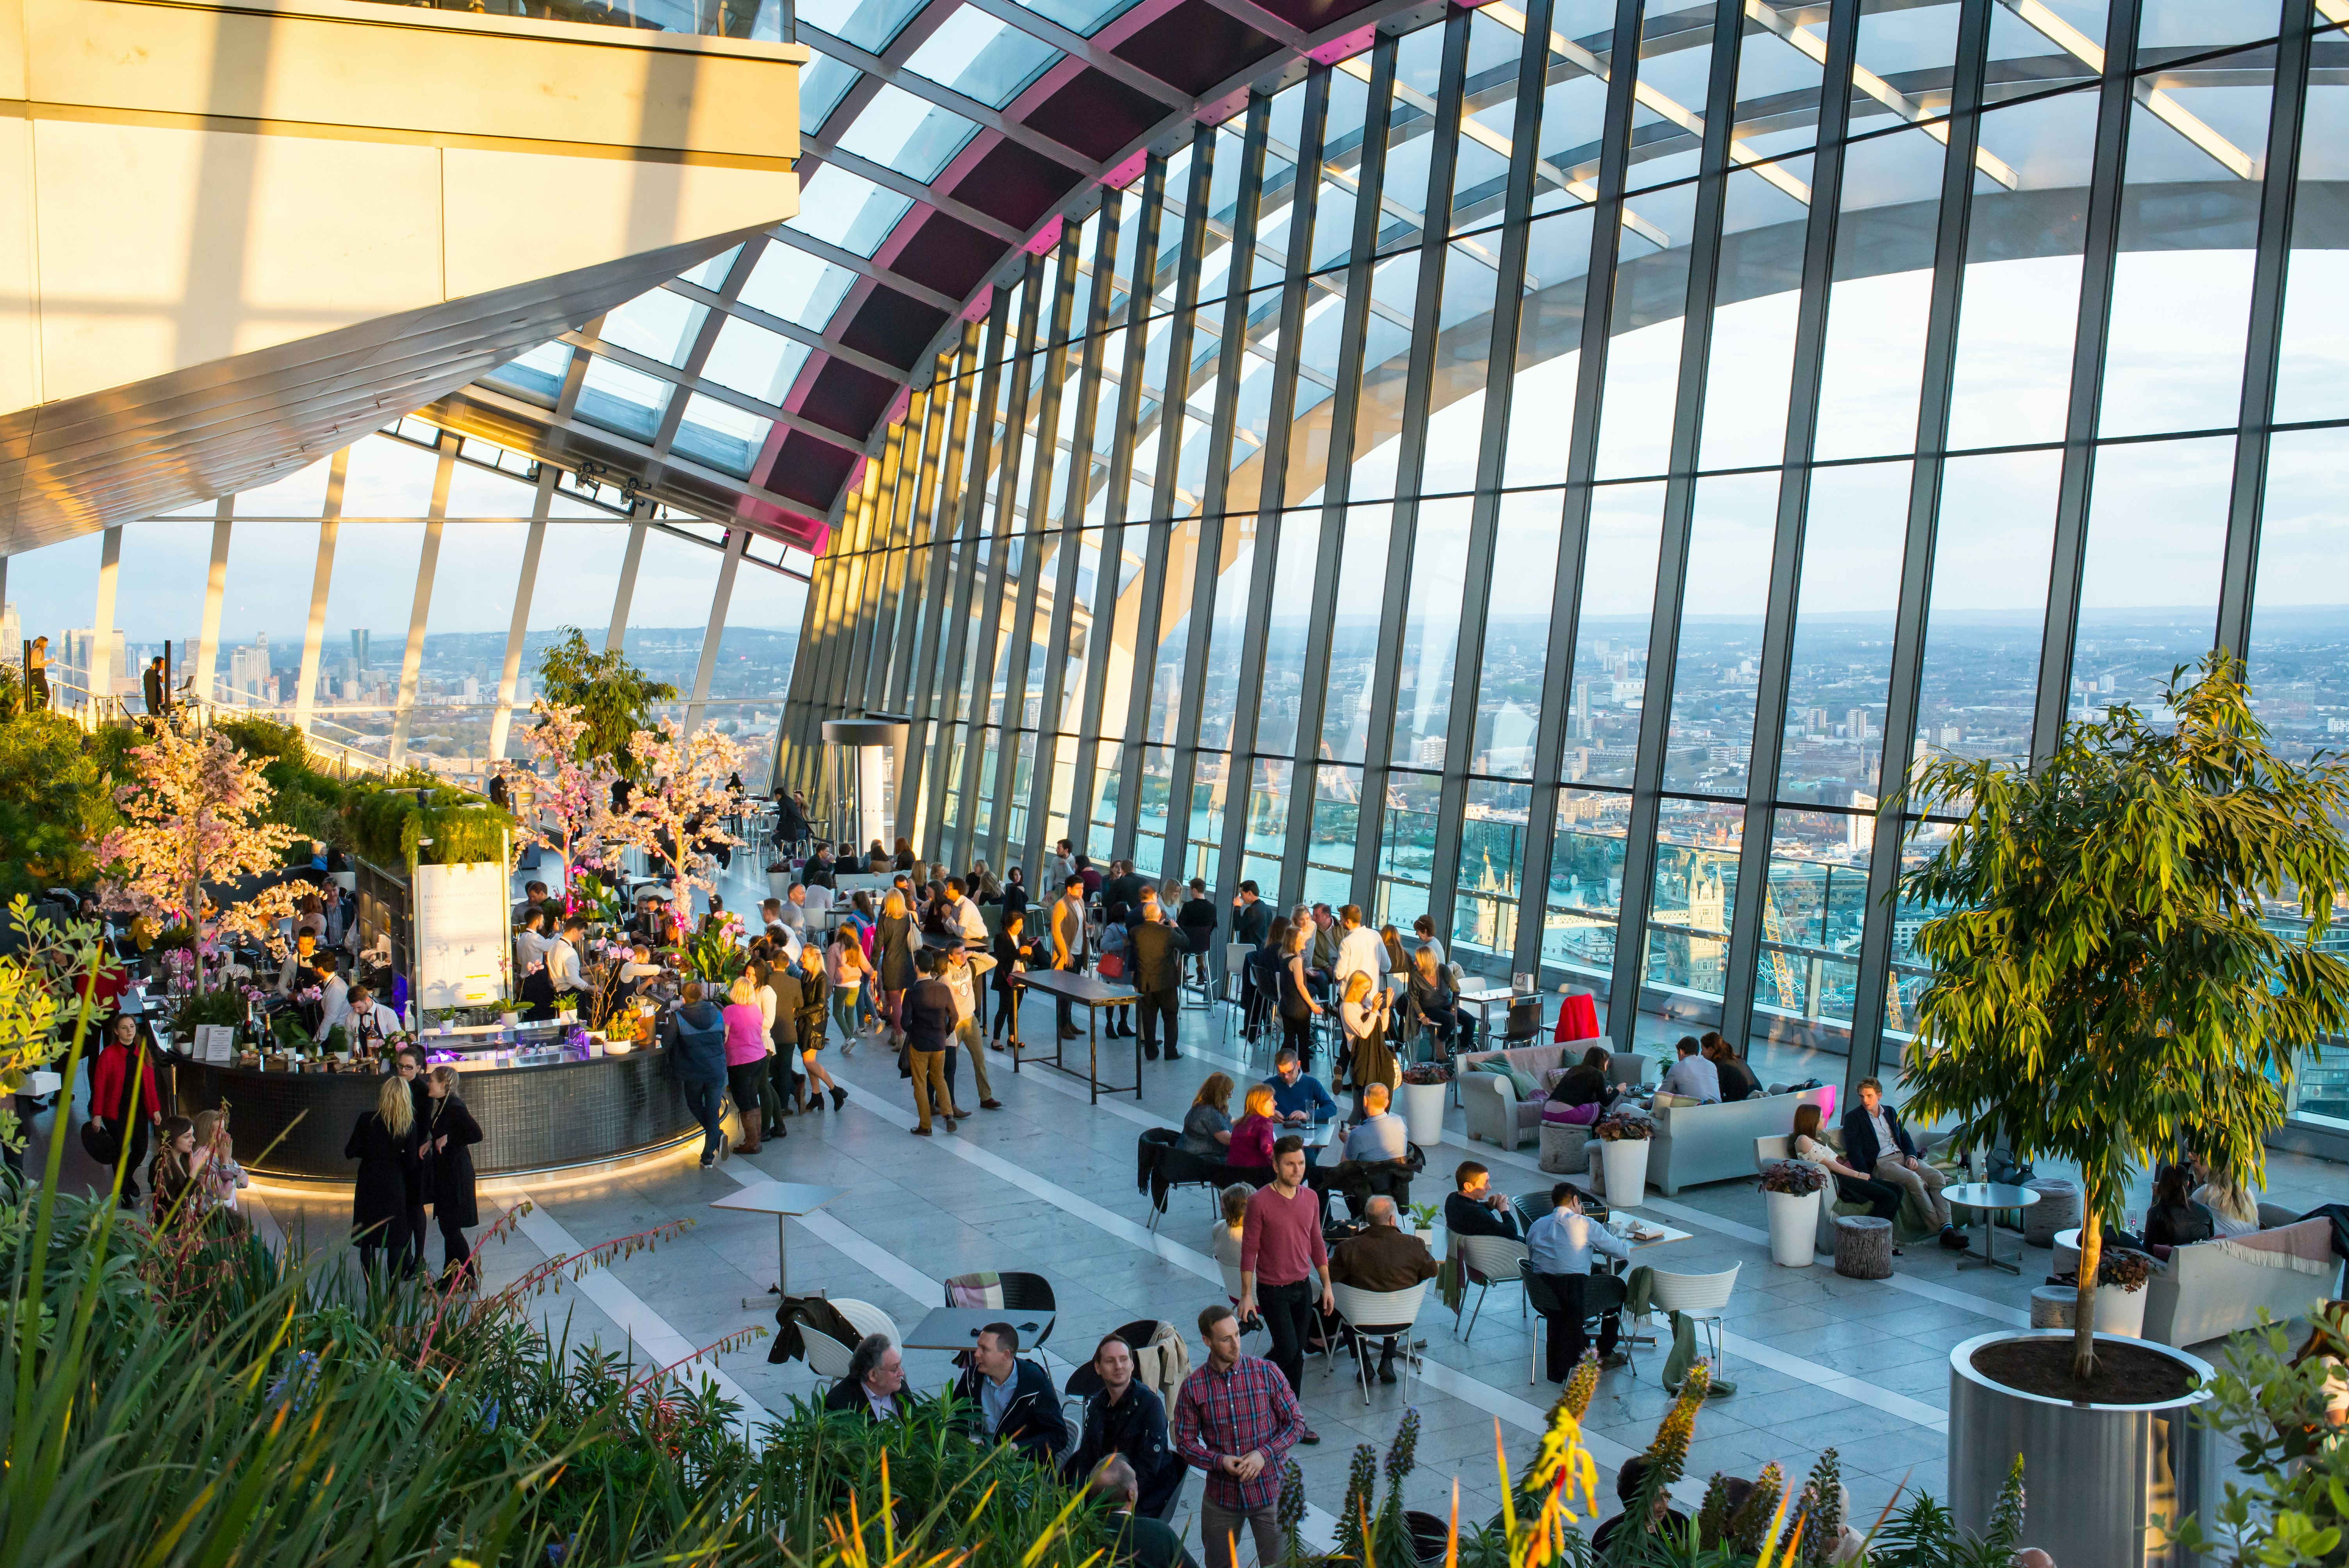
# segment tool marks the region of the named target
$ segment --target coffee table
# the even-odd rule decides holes
[[[919,1323],[902,1336],[902,1348],[959,1351],[971,1350],[978,1332],[997,1322],[1009,1323],[1018,1331],[1022,1350],[1039,1345],[1050,1333],[1055,1318],[1053,1312],[1004,1307],[966,1308],[932,1308]]]
[[[1983,1255],[1978,1261],[1982,1265],[2002,1269],[2019,1276],[2019,1265],[1995,1258],[1995,1222],[1988,1216],[2000,1210],[2026,1208],[2041,1201],[2042,1194],[2037,1190],[2016,1184],[1984,1182],[1950,1184],[1943,1189],[1942,1197],[1950,1206],[1985,1212]],[[1961,1266],[1969,1259],[1962,1253],[1958,1261]]]
[[[850,1188],[766,1181],[714,1202],[709,1206],[773,1213],[776,1217],[778,1243],[778,1293],[786,1295],[790,1295],[787,1274],[787,1218],[812,1213],[848,1195]]]

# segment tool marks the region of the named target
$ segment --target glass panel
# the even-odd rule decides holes
[[[1281,517],[1267,633],[1257,741],[1258,753],[1281,756],[1294,755],[1299,708],[1301,698],[1312,587],[1319,557],[1319,513],[1293,511]]]
[[[1822,459],[1910,452],[1916,446],[1919,389],[1929,305],[1937,208],[1947,150],[1923,129],[1911,129],[1856,143],[1847,152],[1819,401],[1816,455]]]
[[[1526,266],[1512,384],[1511,420],[1506,446],[1502,482],[1507,486],[1554,484],[1565,479],[1568,453],[1565,428],[1574,402],[1584,301],[1591,242],[1591,214],[1586,209],[1537,219],[1528,226]]]
[[[1397,770],[1388,774],[1381,825],[1377,884],[1369,918],[1372,924],[1392,923],[1405,932],[1427,911],[1442,789],[1441,775]]]
[[[703,463],[729,475],[747,480],[772,427],[772,420],[701,394],[691,394],[671,447],[674,453]]]
[[[682,366],[689,356],[708,309],[673,291],[663,288],[651,291],[606,313],[597,335],[606,344],[676,367]]]
[[[1456,233],[1498,222],[1503,215],[1516,107],[1516,88],[1523,46],[1522,24],[1514,31],[1485,11],[1472,13],[1467,51],[1462,128],[1456,154],[1451,232]]]
[[[592,356],[589,361],[577,405],[577,417],[588,423],[648,441],[656,435],[668,400],[677,389],[675,384],[638,372],[599,356]]]
[[[1781,27],[1747,26],[1743,29],[1737,70],[1736,96],[1738,109],[1731,156],[1738,161],[1758,161],[1813,146],[1816,140],[1818,108],[1825,52],[1824,17],[1804,26],[1786,8],[1776,9]]]
[[[855,278],[852,273],[779,241],[767,244],[740,294],[740,304],[820,330],[826,323]]]
[[[1216,574],[1200,710],[1193,717],[1197,746],[1212,750],[1229,748],[1236,710],[1241,699],[1239,685],[1251,581],[1256,557],[1256,520],[1252,515],[1226,518],[1222,532],[1222,558]],[[1194,837],[1201,836],[1195,822]]]
[[[1872,810],[1878,794],[1882,756],[1888,744],[1883,723],[1902,560],[1902,535],[1897,524],[1906,512],[1913,469],[1904,461],[1818,469],[1812,477],[1790,664],[1778,799]]]
[[[2349,417],[2349,232],[2324,196],[2349,179],[2349,82],[2329,73],[2313,73],[2307,88],[2292,250],[2289,260],[2275,415],[2279,422]],[[2338,51],[2344,36],[2336,30],[2316,46]]]
[[[1465,497],[1423,501],[1418,512],[1409,592],[1406,597],[1398,665],[1398,684],[1392,756],[1395,762],[1440,769],[1445,760],[1464,583],[1464,577],[1472,502]]]
[[[571,345],[551,340],[484,374],[482,380],[549,409],[554,407],[574,352]]]
[[[911,199],[883,189],[829,162],[822,167],[802,185],[800,212],[784,225],[862,256],[872,257],[900,217],[912,207]]]
[[[2349,732],[2349,663],[2344,660],[2339,631],[2349,599],[2349,522],[2339,505],[2343,475],[2349,472],[2349,428],[2276,433],[2271,440],[2250,651],[2251,674],[2260,714],[2279,749],[2304,760],[2318,748],[2339,748],[2341,733]]]
[[[1807,217],[1807,205],[1782,187],[1790,184],[1807,191],[1807,159],[1792,167],[1769,166],[1778,183],[1752,170],[1732,171],[1724,197],[1724,235],[1713,316],[1700,462],[1705,469],[1776,464],[1783,455],[1800,290],[1786,286],[1796,280]],[[1754,38],[1772,36],[1749,31],[1748,50]]]
[[[1143,770],[1138,797],[1137,824],[1133,857],[1136,869],[1150,876],[1162,877],[1165,874],[1164,838],[1172,779],[1172,752],[1167,747],[1151,746],[1143,748]]]
[[[1229,779],[1230,758],[1224,752],[1201,752],[1195,758],[1185,861],[1182,875],[1201,877],[1213,884],[1217,879],[1226,792]]]
[[[1595,201],[1607,90],[1606,74],[1612,51],[1613,6],[1592,0],[1566,0],[1552,9],[1553,36],[1538,137],[1539,164],[1533,209],[1537,214]]]
[[[1501,497],[1477,688],[1475,748],[1469,765],[1472,771],[1524,779],[1533,777],[1537,721],[1543,693],[1563,503],[1561,491],[1513,493]]]
[[[1631,134],[1631,162],[1626,188],[1634,191],[1691,177],[1698,171],[1717,5],[1710,0],[1697,5],[1652,4],[1644,8]]]
[[[1381,499],[1394,494],[1413,314],[1416,309],[1421,257],[1413,252],[1379,263],[1371,273],[1371,303],[1363,345],[1362,372],[1349,495],[1354,500]]]
[[[1348,508],[1340,563],[1321,738],[1322,757],[1358,763],[1364,758],[1373,668],[1377,655],[1392,519],[1390,504]]]
[[[1770,1065],[1756,1069],[1764,1081],[1829,1076],[1817,1064],[1848,1053],[1873,820],[1863,815],[1781,810],[1775,816],[1768,874],[1764,892],[1762,945],[1756,960],[1754,1016],[1749,1039]]]
[[[1005,107],[1031,81],[1062,56],[1042,41],[973,7],[958,7],[928,36],[905,62],[907,69],[994,108]]]
[[[1452,920],[1453,939],[1448,956],[1473,975],[1507,984],[1512,974],[1531,793],[1528,784],[1471,779],[1467,785],[1462,826],[1457,894]],[[1406,934],[1406,952],[1414,945]]]
[[[2026,759],[2030,750],[2061,466],[2060,451],[2038,451],[1951,459],[1944,469],[1921,678],[1918,738],[1925,747],[1973,758]]]
[[[1289,760],[1259,757],[1251,763],[1251,785],[1248,796],[1241,877],[1277,891],[1286,853],[1286,836],[1294,765]]]
[[[2132,108],[2099,434],[2110,437],[2231,426],[2238,417],[2261,189],[2257,163],[2267,144],[2271,64],[2265,52],[2209,62],[2192,70],[2156,72],[2137,78],[2149,96]]]
[[[1563,774],[1568,781],[1629,784],[1631,780],[1639,735],[1660,556],[1663,483],[1601,487],[1595,491],[1582,575],[1580,617],[1575,634],[1573,683]]]
[[[1173,529],[1166,538],[1165,585],[1155,641],[1150,710],[1145,736],[1169,745],[1176,740],[1189,642],[1190,618],[1196,606],[1191,603],[1200,545],[1201,524],[1194,518]]]
[[[2149,706],[2160,716],[2157,696],[2176,665],[2191,664],[2209,649],[2213,635],[2234,446],[2231,437],[2106,447],[2097,453],[2080,598],[2081,611],[2072,668],[2074,717],[2091,717],[2114,701]]]
[[[1770,473],[1709,478],[1699,481],[1693,506],[1679,646],[1675,664],[1670,743],[1664,769],[1665,788],[1725,795],[1742,794],[1751,750],[1763,617],[1768,595],[1778,475]]]
[[[837,143],[842,149],[925,183],[936,178],[978,130],[975,122],[916,98],[900,88],[884,84]]]
[[[1338,906],[1350,900],[1362,776],[1361,768],[1323,765],[1318,769],[1312,822],[1309,830],[1302,896],[1307,902],[1327,902]]]
[[[1980,143],[1992,168],[2013,181],[2012,189],[1978,167],[1969,225],[1960,330],[1956,346],[1949,440],[1952,449],[2060,439],[2064,430],[2085,238],[2085,203],[2047,193],[2084,189],[2090,172],[2096,114],[2095,94],[2075,93],[2018,104],[1982,116]]]
[[[885,49],[902,28],[921,8],[924,0],[798,0],[794,11],[801,25],[810,24],[873,53]]]
[[[1017,0],[1024,6],[1073,31],[1089,36],[1111,21],[1131,9],[1134,0]]]
[[[1322,183],[1317,201],[1309,268],[1317,272],[1343,265],[1350,254],[1368,96],[1366,81],[1341,68],[1330,77],[1330,100],[1324,132]]]
[[[1643,196],[1626,220],[1619,244],[1618,275],[1601,407],[1597,476],[1600,480],[1662,474],[1668,464],[1674,419],[1695,186],[1689,184]]]
[[[784,405],[792,385],[812,351],[805,345],[730,315],[720,327],[702,373],[707,380],[779,407]]]
[[[1543,984],[1563,977],[1598,988],[1603,996],[1611,975],[1621,892],[1630,801],[1629,794],[1583,789],[1561,789],[1550,866],[1542,947]]]
[[[1493,327],[1497,236],[1454,243],[1449,246],[1434,350],[1431,401],[1420,490],[1423,495],[1469,490],[1476,484]]]
[[[1742,803],[1690,801],[1667,799],[1661,802],[1651,915],[1646,939],[1644,984],[1648,989],[1661,992],[1664,1016],[1715,1021],[1723,988],[1728,934],[1733,913],[1744,813]],[[1681,1010],[1709,1000],[1716,1009]]]

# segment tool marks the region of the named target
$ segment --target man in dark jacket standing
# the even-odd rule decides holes
[[[688,981],[682,990],[682,1005],[663,1022],[675,1075],[683,1087],[687,1102],[703,1129],[705,1140],[699,1164],[706,1168],[714,1164],[723,1148],[724,1137],[720,1117],[726,1077],[725,1023],[722,1012],[707,1001],[700,981]]]
[[[1182,958],[1185,945],[1178,928],[1166,923],[1167,917],[1154,889],[1143,889],[1140,916],[1128,925],[1128,954],[1133,962],[1132,983],[1139,994],[1140,1043],[1145,1056],[1154,1061],[1159,1058],[1158,1025],[1164,1019],[1165,1057],[1170,1060],[1179,1057],[1177,1025]]]
[[[1257,884],[1252,880],[1242,882],[1233,902],[1232,942],[1256,952],[1263,947],[1269,935],[1272,915],[1270,908],[1260,901]],[[1259,986],[1252,965],[1243,968],[1241,1003],[1243,1016],[1249,1021],[1246,1033],[1250,1041],[1256,1037],[1256,1016],[1255,997]]]
[[[1024,1456],[1050,1465],[1070,1439],[1052,1381],[1040,1366],[1018,1359],[1018,1329],[1009,1323],[998,1322],[981,1329],[954,1393],[969,1406],[987,1441],[1009,1443]]]

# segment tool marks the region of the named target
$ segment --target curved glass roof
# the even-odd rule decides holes
[[[801,0],[794,21],[768,0],[726,12],[725,31],[795,38],[813,52],[801,77],[802,210],[790,222],[510,363],[434,410],[563,460],[593,460],[675,504],[740,515],[818,548],[908,388],[927,384],[966,314],[984,310],[1007,265],[1139,171],[1144,149],[1173,150],[1195,120],[1224,119],[1247,86],[1298,67],[1308,51],[1366,47],[1371,25],[1408,9],[1397,0],[1358,6],[1303,0]],[[669,26],[655,14],[629,12],[633,26]],[[704,20],[680,9],[675,26]]]

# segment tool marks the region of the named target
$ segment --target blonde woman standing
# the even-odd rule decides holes
[[[901,1043],[905,1036],[900,1016],[904,996],[919,979],[915,954],[922,947],[903,893],[894,889],[885,897],[876,928],[876,965],[881,993],[883,1015],[893,1035],[892,1044]]]
[[[851,1054],[862,1033],[857,1017],[863,987],[874,978],[874,969],[853,926],[844,923],[834,931],[825,946],[823,957],[833,1016],[843,1036],[843,1055]]]
[[[364,1271],[373,1274],[378,1251],[388,1251],[387,1266],[405,1276],[414,1274],[419,1243],[410,1225],[409,1194],[411,1182],[420,1172],[419,1128],[413,1094],[407,1080],[394,1074],[381,1079],[376,1109],[358,1117],[347,1144],[346,1157],[360,1161],[354,1190],[352,1228]]]

